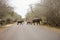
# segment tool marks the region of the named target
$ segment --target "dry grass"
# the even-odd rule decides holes
[[[6,24],[8,25],[4,25],[0,27],[0,31],[3,31],[9,28],[12,24]]]
[[[8,28],[6,27],[0,27],[0,31],[3,31]]]

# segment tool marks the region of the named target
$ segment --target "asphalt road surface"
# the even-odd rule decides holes
[[[60,40],[60,33],[58,33],[51,31],[47,29],[45,29],[41,27],[36,25],[32,25],[28,24],[27,26],[27,24],[19,25],[15,24],[13,25],[9,28],[5,30],[0,32],[0,40]]]

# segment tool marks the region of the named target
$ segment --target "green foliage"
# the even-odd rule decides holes
[[[7,4],[7,0],[0,0],[0,19],[5,20],[5,24],[13,23],[15,20],[15,22],[20,19],[21,19],[21,16],[15,13],[13,8],[8,5]]]
[[[45,0],[40,3],[34,4],[36,6],[32,6],[30,7],[31,9],[32,10],[27,12],[30,13],[26,15],[27,20],[28,19],[31,19],[32,21],[32,19],[37,17],[38,18],[42,18],[43,22],[44,20],[48,23],[47,24],[54,26],[60,26],[60,0]]]

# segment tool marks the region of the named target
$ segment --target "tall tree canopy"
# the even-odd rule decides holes
[[[8,5],[8,0],[0,0],[0,19],[7,20],[5,21],[10,20],[11,22],[14,21],[21,19],[21,16],[15,13],[17,12],[14,12],[14,8]]]
[[[32,18],[34,14],[35,16],[33,17],[43,18],[42,19],[47,21],[47,23],[51,25],[56,25],[54,26],[59,25],[60,25],[60,20],[59,22],[60,18],[60,0],[41,0],[41,2],[36,4],[33,4],[36,6],[32,6],[32,10],[29,12],[28,13],[30,13],[29,17],[30,15]],[[31,7],[30,6],[30,8],[31,8]],[[33,13],[31,13],[31,12],[32,12]],[[28,15],[29,14],[27,14],[27,15]],[[29,19],[29,18],[28,17],[28,19]]]

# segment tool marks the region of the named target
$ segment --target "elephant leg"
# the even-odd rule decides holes
[[[40,25],[40,22],[38,22],[38,25]]]
[[[34,24],[35,26],[35,23]]]
[[[1,23],[1,27],[3,24],[4,23]]]
[[[19,24],[18,22],[17,25]]]
[[[38,21],[36,23],[38,26]]]

